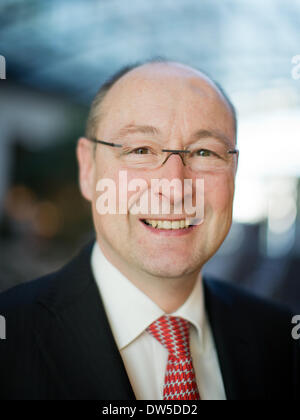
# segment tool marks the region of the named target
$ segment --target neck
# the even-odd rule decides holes
[[[137,287],[161,308],[167,314],[174,312],[183,305],[191,293],[193,289],[198,276],[175,278],[164,278],[162,279],[152,276],[150,281],[144,277],[142,281],[138,281],[132,280],[132,283]]]
[[[115,257],[115,255],[109,252],[105,246],[100,245],[98,241],[101,250],[108,261],[112,264],[133,284],[146,295],[166,313],[172,313],[182,306],[188,298],[192,291],[199,276],[199,271],[191,273],[178,277],[163,277],[155,276],[145,271],[133,268],[131,265],[125,262],[120,258]]]

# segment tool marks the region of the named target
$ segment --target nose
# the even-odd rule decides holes
[[[162,190],[159,194],[165,199],[169,200],[171,206],[175,208],[178,206],[182,207],[184,199],[184,180],[186,177],[186,167],[181,153],[169,151],[170,152],[166,152],[166,157],[161,167],[158,175],[160,179],[167,179],[172,187],[171,189]]]
[[[162,165],[164,165],[172,155],[175,155],[180,156],[181,159],[184,166],[185,166],[185,162],[183,157],[183,153],[184,155],[185,151],[180,151],[176,150],[178,151],[168,150],[164,150],[165,152],[169,152],[169,153],[163,162]]]
[[[186,166],[183,157],[183,153],[180,153],[176,151],[173,151],[169,150],[171,151],[166,151],[166,156],[161,168],[161,173],[163,178],[167,178],[169,180],[176,178],[179,179],[184,179],[186,168]]]

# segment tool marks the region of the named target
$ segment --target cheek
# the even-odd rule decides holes
[[[205,194],[205,206],[208,211],[218,212],[221,213],[227,211],[231,212],[232,208],[233,199],[234,193],[234,176],[230,173],[215,174],[211,176],[210,175],[206,177],[204,182]]]
[[[101,155],[101,159],[97,159],[93,190],[93,213],[94,223],[98,232],[102,236],[104,233],[104,237],[109,236],[110,232],[114,232],[115,229],[118,229],[118,223],[116,219],[118,216],[114,214],[102,214],[98,212],[97,207],[100,201],[100,197],[110,197],[114,202],[114,194],[117,199],[118,195],[114,193],[114,189],[108,190],[107,188],[101,191],[97,191],[97,186],[100,180],[103,184],[101,185],[107,185],[106,180],[112,181],[115,186],[115,190],[117,191],[118,185],[118,170],[114,168],[111,159],[106,159]],[[107,203],[105,200],[104,203],[105,207],[107,207]]]
[[[97,161],[97,168],[95,172],[93,199],[93,205],[94,213],[96,210],[96,203],[100,196],[104,193],[110,196],[113,202],[115,202],[116,214],[96,215],[97,219],[101,218],[101,224],[108,222],[108,224],[113,217],[114,222],[119,224],[125,222],[128,215],[124,214],[125,208],[128,212],[131,203],[135,203],[143,192],[147,190],[151,182],[145,175],[145,171],[139,170],[129,170],[118,165],[118,167],[114,167],[113,163],[109,164],[101,159],[101,163]],[[108,192],[108,189],[101,192],[96,189],[99,180],[106,185],[107,185],[105,181],[109,180],[115,187]],[[131,186],[132,191],[128,191],[128,186]],[[122,204],[120,201],[121,198]]]

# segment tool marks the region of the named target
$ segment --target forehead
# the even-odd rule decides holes
[[[222,95],[208,78],[192,69],[182,67],[162,66],[148,66],[150,67],[136,69],[125,76],[116,83],[107,94],[101,106],[101,123],[99,127],[99,135],[110,136],[113,132],[129,124],[144,125],[150,125],[156,127],[162,132],[177,131],[186,136],[189,131],[204,128],[222,131],[231,138],[234,125],[231,110]]]

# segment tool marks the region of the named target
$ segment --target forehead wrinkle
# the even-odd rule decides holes
[[[131,123],[130,123],[121,128],[118,132],[117,135],[123,137],[121,136],[126,136],[126,135],[135,133],[150,134],[154,136],[161,134],[160,130],[156,127],[149,125],[138,125]]]
[[[233,147],[232,143],[229,138],[218,130],[206,129],[201,129],[196,131],[196,132],[192,134],[191,139],[192,142],[195,142],[204,138],[211,138],[215,139],[224,144],[228,147]]]

